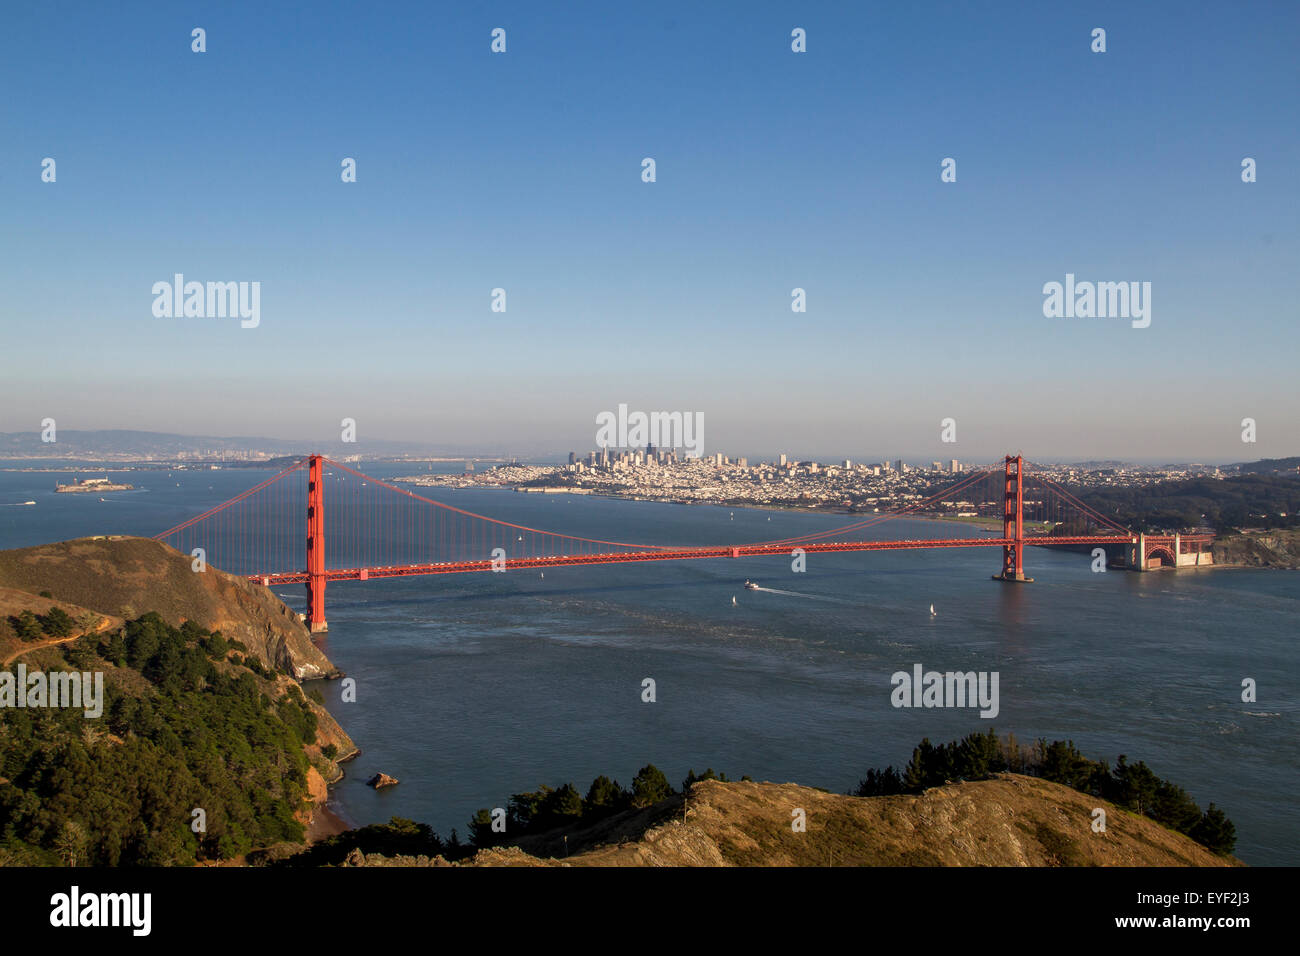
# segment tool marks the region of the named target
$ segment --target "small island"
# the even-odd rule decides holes
[[[106,478],[96,478],[78,479],[72,484],[56,484],[55,493],[83,493],[133,490],[133,485],[124,483],[115,483]]]

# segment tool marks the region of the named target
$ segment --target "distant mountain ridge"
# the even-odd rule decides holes
[[[1295,474],[1300,467],[1300,455],[1277,459],[1263,459],[1253,462],[1236,463],[1228,467],[1237,469],[1244,473],[1252,473],[1265,474],[1289,472]]]
[[[463,449],[441,449],[421,442],[371,440],[360,442],[293,440],[251,436],[217,437],[129,430],[70,430],[58,429],[56,442],[43,442],[39,432],[0,433],[0,458],[39,458],[170,459],[182,456],[234,455],[255,452],[274,457],[321,453],[337,457],[360,454],[367,457],[420,455],[440,457],[477,457]]]
[[[268,458],[295,457],[318,452],[337,458],[355,455],[370,459],[390,457],[473,458],[490,460],[561,461],[563,451],[545,450],[546,442],[531,442],[527,448],[507,448],[487,442],[473,445],[437,445],[425,442],[394,440],[365,440],[350,444],[337,440],[306,440],[271,438],[263,436],[200,436],[127,429],[91,430],[58,429],[56,443],[42,442],[40,432],[0,432],[0,459],[84,459],[92,461],[170,459],[199,456],[206,457],[236,456],[256,452]],[[1222,470],[1249,473],[1295,473],[1300,466],[1300,456],[1219,465]],[[1052,458],[1043,460],[1093,470],[1132,468],[1133,461],[1106,459],[1080,461]],[[836,461],[844,456],[835,453],[808,460]],[[1173,469],[1189,467],[1187,463],[1167,463],[1159,467]],[[750,456],[751,462],[764,456]]]

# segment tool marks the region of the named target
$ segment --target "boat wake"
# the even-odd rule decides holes
[[[827,596],[772,588],[761,586],[754,586],[746,590],[780,595],[847,605],[853,603],[848,601]]]

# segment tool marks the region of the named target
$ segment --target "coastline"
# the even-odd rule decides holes
[[[331,808],[328,801],[316,804],[305,831],[305,842],[310,845],[349,831],[356,828],[344,819],[341,815]]]
[[[577,494],[584,497],[595,497],[634,502],[647,502],[685,506],[708,506],[731,509],[804,514],[836,514],[867,520],[887,514],[880,512],[853,511],[842,506],[806,506],[749,502],[704,501],[669,498],[649,498],[644,496],[586,489],[564,489],[548,488],[550,494]],[[994,517],[978,520],[931,514],[898,515],[911,521],[926,521],[965,526],[980,534],[997,534],[999,521]],[[412,478],[393,478],[395,482],[426,488],[445,488],[449,490],[495,490],[522,493],[530,489],[507,484],[425,485]],[[1300,570],[1298,566],[1288,563],[1260,563],[1236,562],[1216,559],[1214,564],[1201,567],[1196,570],[1212,570],[1216,568],[1234,568],[1280,570]]]
[[[536,489],[510,484],[483,484],[473,483],[469,485],[433,484],[422,484],[413,476],[392,478],[394,483],[414,485],[421,488],[455,490],[493,490],[526,493],[575,494],[582,497],[596,497],[633,502],[642,502],[689,506],[711,507],[806,514],[838,514],[862,518],[881,517],[888,512],[855,511],[841,505],[813,506],[751,502],[738,503],[726,501],[649,497],[583,488],[560,488],[545,486]],[[925,520],[967,525],[971,527],[983,529],[983,524],[962,518],[920,514],[903,516],[911,520]],[[988,519],[995,524],[998,519]]]

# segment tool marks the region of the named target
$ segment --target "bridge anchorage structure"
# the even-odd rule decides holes
[[[1003,462],[957,474],[939,491],[888,513],[857,513],[849,524],[775,540],[689,547],[633,543],[543,530],[470,512],[359,471],[347,464],[314,454],[294,462],[248,490],[154,537],[185,553],[206,555],[206,564],[266,586],[301,584],[308,590],[304,622],[313,634],[328,631],[324,598],[330,582],[427,575],[550,569],[555,567],[681,560],[789,557],[796,553],[999,547],[1003,555],[996,581],[1026,584],[1025,549],[1036,546],[1111,546],[1122,553],[1124,566],[1134,570],[1201,565],[1213,561],[1206,548],[1210,535],[1139,535],[1087,505],[1019,455],[1006,455]],[[991,529],[976,537],[950,523],[932,522],[934,537],[887,540],[869,533],[891,519],[961,512],[962,507],[974,507],[973,514],[1001,513],[1000,533]]]

